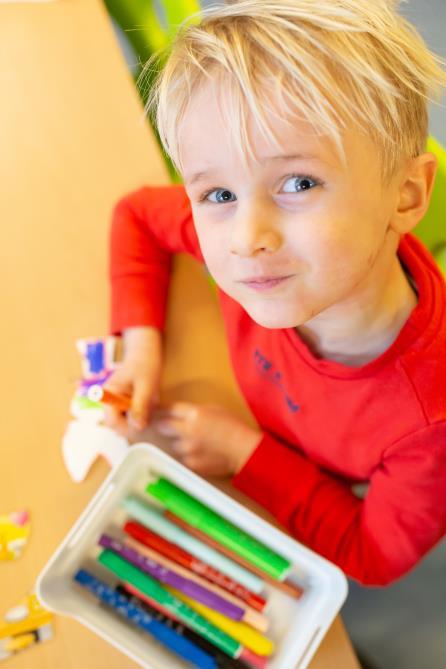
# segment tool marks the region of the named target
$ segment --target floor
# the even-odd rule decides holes
[[[380,669],[443,669],[446,665],[446,541],[443,541],[413,572],[393,585],[382,589],[361,587],[351,581],[349,595],[342,611],[342,617],[354,645],[369,662],[371,666]]]

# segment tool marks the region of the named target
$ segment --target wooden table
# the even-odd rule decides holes
[[[105,464],[98,461],[84,484],[74,484],[65,470],[59,445],[68,417],[68,407],[80,369],[74,342],[79,336],[100,335],[107,331],[108,294],[106,249],[110,214],[114,203],[123,194],[145,183],[167,183],[167,174],[155,142],[142,117],[141,106],[102,4],[97,0],[57,0],[51,3],[0,4],[0,79],[2,95],[0,110],[0,282],[2,374],[0,444],[0,514],[26,507],[32,514],[32,537],[20,561],[0,564],[0,614],[14,605],[34,585],[34,579],[108,472]],[[190,259],[180,258],[175,268],[166,347],[167,359],[163,383],[164,397],[220,401],[240,415],[251,419],[231,375],[217,304],[202,269]],[[56,639],[23,653],[10,661],[11,667],[41,669],[115,668],[126,669],[136,665],[102,640],[70,619],[56,618]],[[312,669],[353,669],[358,666],[339,617],[332,627],[311,665]]]

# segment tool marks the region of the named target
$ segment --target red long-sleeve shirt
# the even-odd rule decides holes
[[[231,357],[237,381],[263,433],[263,439],[241,471],[233,479],[234,485],[269,510],[295,537],[340,566],[350,576],[366,584],[386,584],[407,572],[446,532],[446,285],[430,254],[414,236],[405,235],[397,253],[416,284],[420,300],[393,344],[380,356],[362,367],[351,367],[315,357],[293,328],[269,330],[255,323],[238,303],[219,291]],[[203,261],[194,227],[189,201],[182,186],[144,187],[121,200],[115,208],[111,233],[112,332],[136,325],[164,326],[171,253],[184,251]],[[352,493],[352,483],[369,482],[369,488],[364,500]]]

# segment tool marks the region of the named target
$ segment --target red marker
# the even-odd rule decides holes
[[[239,583],[202,561],[198,559],[183,549],[161,537],[145,527],[134,521],[128,521],[124,526],[124,531],[138,541],[155,550],[162,555],[183,566],[200,576],[224,589],[245,602],[253,608],[262,612],[266,605],[266,600],[258,595],[252,592]]]

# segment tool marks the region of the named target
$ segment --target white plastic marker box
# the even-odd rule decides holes
[[[40,601],[51,610],[74,618],[105,639],[146,669],[184,669],[191,666],[166,650],[149,635],[139,631],[98,604],[78,587],[73,578],[78,569],[87,568],[103,579],[102,565],[95,565],[98,539],[102,533],[121,527],[129,517],[120,504],[128,495],[136,495],[156,506],[156,501],[145,492],[147,485],[161,476],[166,478],[216,512],[291,562],[293,567],[289,577],[303,587],[305,592],[300,599],[295,599],[266,583],[263,593],[268,601],[266,613],[271,623],[267,635],[276,645],[275,653],[268,662],[268,669],[305,669],[345,599],[347,594],[347,581],[341,570],[274,527],[177,462],[155,446],[148,444],[137,444],[132,447],[124,459],[108,476],[76,523],[38,577],[37,592]]]

